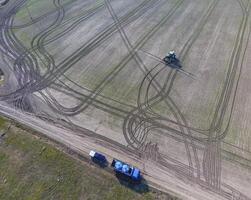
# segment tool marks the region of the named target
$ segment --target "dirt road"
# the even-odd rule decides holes
[[[138,156],[134,155],[134,152],[126,151],[128,150],[117,143],[110,144],[109,141],[105,141],[94,133],[86,130],[86,134],[78,133],[78,131],[74,131],[64,128],[59,125],[53,125],[45,121],[31,115],[19,112],[11,108],[6,105],[0,104],[0,112],[1,114],[30,127],[35,130],[43,134],[52,139],[57,141],[82,154],[85,156],[87,156],[90,150],[95,149],[98,151],[102,152],[108,157],[110,162],[114,157],[119,158],[128,162],[132,163],[137,166],[143,169],[144,178],[149,181],[149,185],[159,189],[159,187],[163,190],[167,192],[173,191],[174,192],[184,199],[203,199],[207,200],[214,199],[225,199],[219,195],[214,194],[193,185],[188,185],[183,183],[183,181],[176,181],[177,177],[173,174],[169,173],[161,168],[161,166],[156,166],[150,162],[146,162],[142,160]]]

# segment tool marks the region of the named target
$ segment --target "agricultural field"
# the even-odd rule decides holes
[[[0,89],[0,113],[14,119],[83,154],[94,148],[111,157],[123,158],[141,169],[145,178],[151,184],[164,191],[171,191],[186,199],[215,199],[246,200],[251,199],[251,110],[250,65],[251,61],[250,20],[250,0],[60,0],[11,0],[0,7],[0,67],[4,75],[3,83]],[[165,65],[162,60],[170,50],[175,50],[181,68]]]

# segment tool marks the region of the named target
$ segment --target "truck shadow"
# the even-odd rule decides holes
[[[134,181],[129,178],[128,177],[123,175],[123,174],[116,173],[116,175],[115,175],[118,180],[120,184],[136,192],[141,194],[149,192],[149,187],[146,180],[142,177],[140,181]]]
[[[91,158],[92,162],[101,168],[105,168],[109,166],[109,164],[107,160],[105,160],[101,161],[94,158]]]

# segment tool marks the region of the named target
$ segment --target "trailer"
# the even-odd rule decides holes
[[[114,158],[111,165],[115,172],[119,175],[121,175],[125,177],[131,179],[129,180],[135,181],[137,182],[141,180],[141,176],[140,171],[139,169],[128,164],[119,160],[115,159]]]

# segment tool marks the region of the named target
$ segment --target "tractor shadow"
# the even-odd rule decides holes
[[[179,59],[176,58],[175,60],[170,63],[166,64],[171,68],[176,69],[181,69],[182,67],[182,65]]]

